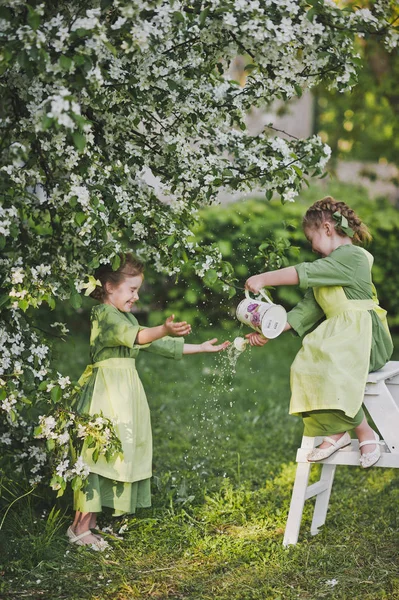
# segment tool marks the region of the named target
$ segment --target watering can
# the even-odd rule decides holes
[[[283,306],[275,304],[271,301],[264,290],[260,290],[257,300],[251,297],[247,289],[245,293],[246,298],[241,301],[236,310],[237,319],[242,323],[250,327],[268,339],[272,339],[277,337],[282,333],[287,322],[287,315]],[[259,299],[260,295],[265,301]]]

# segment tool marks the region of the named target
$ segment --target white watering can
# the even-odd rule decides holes
[[[236,310],[237,319],[242,323],[250,327],[268,339],[272,339],[277,337],[282,333],[287,322],[287,315],[283,306],[275,304],[270,300],[265,291],[260,290],[259,294],[266,302],[259,299],[255,299],[251,297],[248,290],[244,290],[246,298],[241,301]]]

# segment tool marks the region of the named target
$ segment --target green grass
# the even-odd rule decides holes
[[[137,598],[187,600],[289,600],[298,599],[399,600],[398,474],[394,469],[363,469],[338,467],[326,525],[318,536],[310,537],[310,503],[306,507],[298,546],[283,549],[282,540],[295,472],[295,454],[302,435],[301,420],[288,416],[289,390],[289,368],[300,342],[288,334],[260,349],[248,349],[239,359],[235,375],[227,366],[226,357],[205,355],[188,356],[179,362],[172,362],[143,352],[138,365],[151,408],[154,439],[153,507],[126,519],[112,519],[108,514],[101,517],[101,525],[110,525],[116,534],[122,526],[127,526],[120,538],[107,534],[113,549],[102,555],[68,545],[63,534],[72,514],[66,499],[61,499],[52,513],[44,499],[28,497],[15,503],[8,513],[1,536],[0,597],[6,599],[29,598],[51,600],[132,600]],[[78,377],[87,360],[87,344],[77,335],[75,348],[70,342],[59,349],[58,364],[63,373]]]

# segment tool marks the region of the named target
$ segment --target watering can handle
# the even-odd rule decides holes
[[[268,296],[266,292],[262,289],[260,289],[258,295],[261,295],[269,304],[273,304],[273,303]],[[247,299],[249,299],[251,298],[250,293],[248,289],[245,290],[245,295]]]

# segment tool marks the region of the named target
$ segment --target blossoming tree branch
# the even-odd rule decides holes
[[[85,477],[85,467],[79,457],[79,444],[86,438],[100,454],[118,451],[118,442],[105,419],[86,421],[66,407],[76,390],[68,378],[52,371],[48,341],[30,325],[30,313],[43,302],[53,309],[58,298],[80,306],[82,290],[94,268],[109,260],[117,269],[120,252],[129,247],[165,274],[176,274],[187,261],[200,276],[231,278],[231,266],[223,261],[217,248],[194,244],[191,228],[199,208],[213,203],[222,190],[248,191],[262,186],[267,198],[278,192],[284,202],[293,201],[306,177],[322,174],[331,150],[318,138],[282,140],[269,128],[254,137],[247,132],[245,122],[249,109],[302,95],[303,90],[322,82],[343,91],[354,86],[361,63],[354,46],[356,37],[374,36],[390,50],[398,46],[397,2],[378,0],[362,10],[352,3],[343,11],[331,0],[137,0],[28,0],[4,0],[0,8],[0,81],[2,102],[0,108],[0,216],[1,280],[0,439],[9,470],[28,466],[30,484],[45,480],[62,493],[68,480],[77,489]],[[243,86],[229,77],[229,65],[238,54],[246,57],[246,82]],[[158,182],[152,188],[150,175]]]

